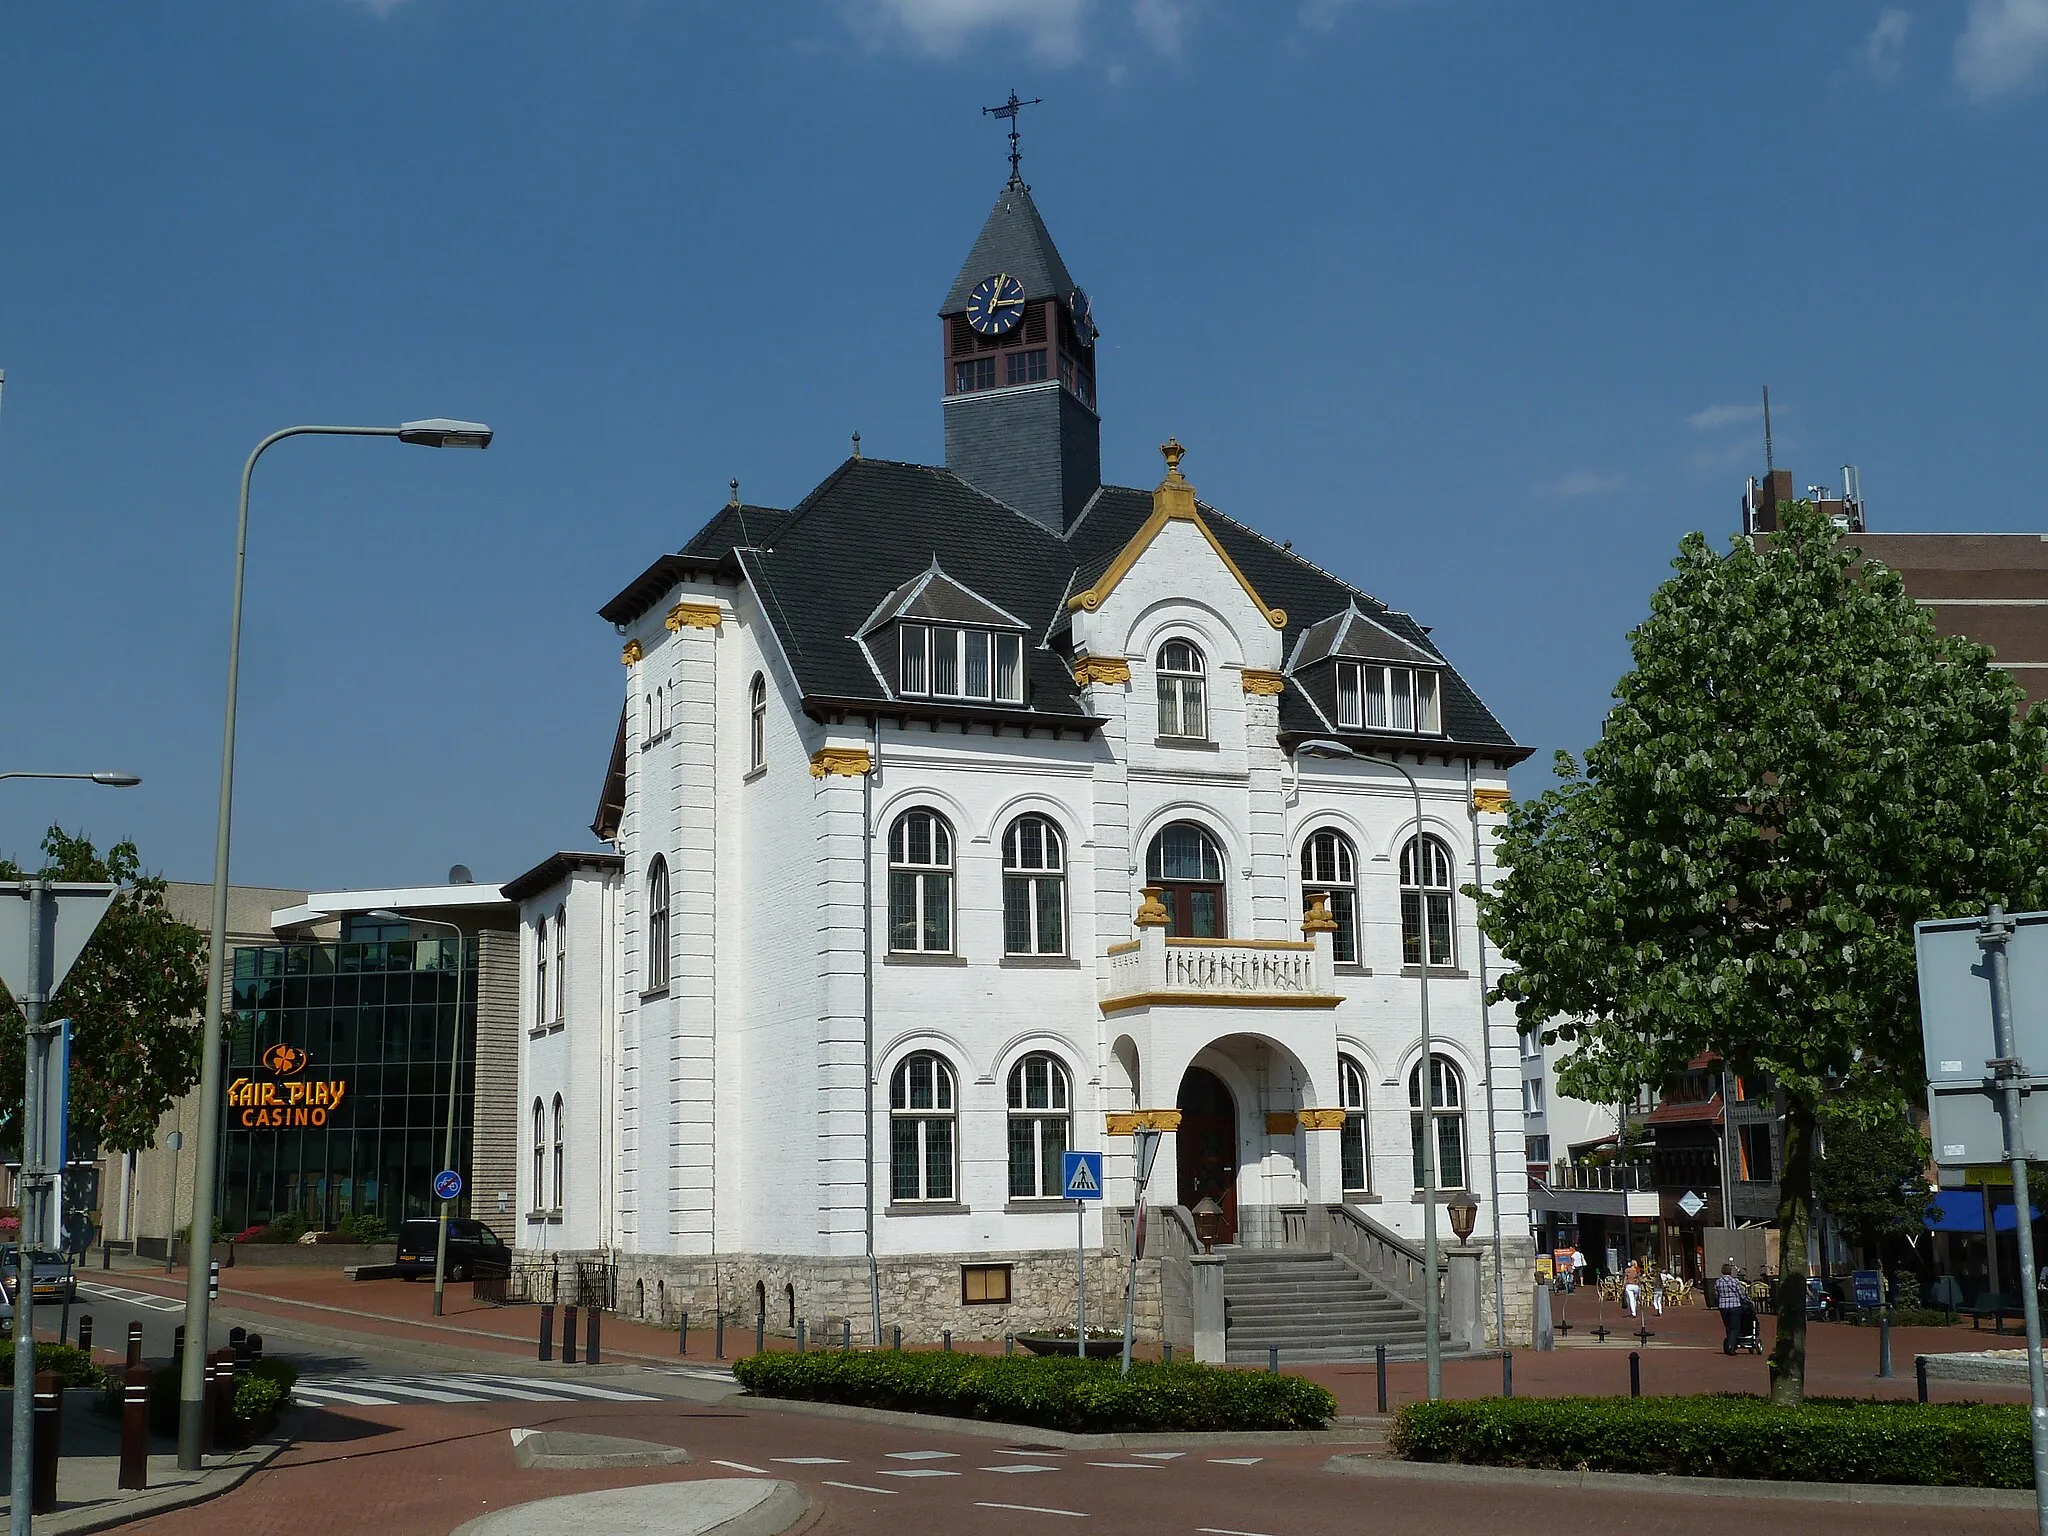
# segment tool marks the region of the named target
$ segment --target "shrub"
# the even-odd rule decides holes
[[[1389,1435],[1389,1448],[1407,1460],[1600,1471],[1804,1481],[2019,1488],[2033,1485],[2026,1406],[1817,1399],[1786,1409],[1752,1396],[1709,1397],[1513,1399],[1416,1403],[1402,1409]]]
[[[337,1224],[338,1231],[351,1242],[366,1245],[381,1245],[392,1240],[393,1235],[380,1214],[374,1210],[345,1214]]]
[[[250,1236],[246,1241],[261,1243],[296,1243],[305,1233],[307,1229],[305,1218],[296,1212],[288,1212],[272,1218],[262,1230]]]
[[[288,1400],[299,1376],[297,1368],[287,1361],[274,1357],[266,1356],[253,1364],[248,1374],[250,1378],[268,1381],[277,1386],[283,1398]]]
[[[275,1415],[287,1400],[287,1393],[276,1381],[252,1373],[242,1377],[236,1385],[233,1412],[236,1419],[246,1425],[262,1423]]]
[[[38,1373],[47,1371],[56,1372],[64,1388],[100,1388],[104,1383],[107,1375],[93,1361],[89,1351],[65,1345],[39,1341],[35,1347],[35,1368]]]
[[[1002,1357],[943,1352],[810,1352],[803,1354],[760,1354],[734,1362],[735,1379],[756,1395],[841,1403],[1086,1432],[1312,1429],[1324,1427],[1336,1413],[1336,1401],[1324,1388],[1300,1377],[1223,1369],[1190,1363],[1135,1364],[1128,1379],[1112,1364],[1064,1356]]]
[[[1923,1307],[1923,1293],[1919,1276],[1911,1270],[1899,1270],[1892,1279],[1891,1300],[1898,1309],[1904,1310],[1919,1309]]]

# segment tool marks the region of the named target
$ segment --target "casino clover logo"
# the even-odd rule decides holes
[[[261,1057],[262,1063],[268,1070],[280,1076],[293,1076],[304,1070],[309,1060],[308,1054],[303,1048],[280,1042],[268,1047]]]

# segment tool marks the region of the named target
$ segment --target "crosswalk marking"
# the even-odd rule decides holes
[[[586,1382],[552,1378],[536,1380],[529,1378],[509,1378],[498,1376],[471,1374],[447,1379],[463,1384],[474,1383],[495,1387],[515,1380],[520,1386],[577,1397],[606,1401],[641,1402],[658,1400],[648,1395],[615,1388],[600,1387]]]
[[[82,1294],[111,1303],[134,1306],[165,1313],[183,1312],[184,1300],[90,1281],[80,1280],[77,1285]]]
[[[876,1495],[894,1496],[902,1490],[887,1489],[825,1479],[824,1485]]]
[[[1168,1461],[1182,1457],[1187,1453],[1179,1451],[1164,1451],[1142,1452],[1130,1453],[1140,1459],[1158,1461]]]
[[[487,1399],[473,1393],[448,1391],[419,1385],[408,1381],[390,1381],[374,1379],[359,1379],[352,1384],[359,1389],[378,1394],[393,1394],[405,1399],[447,1403],[480,1403]]]
[[[878,1475],[907,1479],[917,1478],[956,1477],[962,1474],[949,1469],[929,1468],[913,1468],[881,1469]]]
[[[776,1457],[770,1459],[781,1464],[805,1466],[840,1465],[848,1465],[846,1459],[825,1457]]]
[[[392,1400],[385,1397],[376,1397],[301,1381],[293,1387],[293,1396],[315,1404],[335,1402],[361,1406],[393,1406]]]
[[[1060,1470],[1055,1466],[1019,1463],[982,1467],[978,1469],[984,1472],[1007,1474],[1049,1472]]]
[[[1064,1509],[993,1502],[989,1501],[976,1501],[976,1507],[1036,1513],[1075,1518],[1090,1518],[1087,1513]]]
[[[770,1475],[768,1469],[758,1467],[734,1461],[714,1458],[712,1463],[721,1466],[755,1475],[765,1476]]]
[[[1261,1463],[1265,1458],[1259,1457],[1226,1457],[1222,1458],[1208,1458],[1211,1464],[1239,1466],[1248,1466]]]
[[[564,1403],[591,1399],[610,1402],[652,1402],[661,1400],[651,1395],[585,1383],[550,1380],[538,1382],[522,1377],[475,1373],[451,1373],[394,1377],[325,1376],[302,1378],[293,1391],[307,1403],[337,1403],[358,1406],[392,1406],[410,1402],[477,1404],[492,1401]]]
[[[921,1461],[947,1459],[958,1459],[958,1453],[933,1450],[912,1451],[885,1453],[891,1459],[909,1461]]]

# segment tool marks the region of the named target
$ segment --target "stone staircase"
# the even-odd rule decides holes
[[[1425,1334],[1421,1306],[1387,1289],[1333,1254],[1281,1249],[1226,1250],[1223,1280],[1226,1315],[1226,1356],[1229,1363],[1264,1363],[1271,1346],[1279,1345],[1281,1364],[1372,1359],[1376,1345],[1386,1344],[1390,1358],[1411,1359],[1423,1356]],[[1440,1317],[1440,1337],[1450,1354],[1449,1334]]]

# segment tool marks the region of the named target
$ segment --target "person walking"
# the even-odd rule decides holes
[[[1735,1260],[1731,1257],[1725,1261],[1715,1282],[1715,1304],[1721,1315],[1724,1326],[1724,1355],[1734,1355],[1743,1331],[1743,1317],[1748,1304],[1747,1288],[1737,1274]]]
[[[1575,1246],[1571,1252],[1569,1269],[1570,1277],[1570,1288],[1575,1291],[1583,1284],[1584,1272],[1587,1267],[1587,1260],[1583,1251]]]
[[[1632,1317],[1638,1316],[1642,1289],[1643,1269],[1638,1261],[1631,1259],[1624,1272],[1624,1297],[1628,1314]]]

